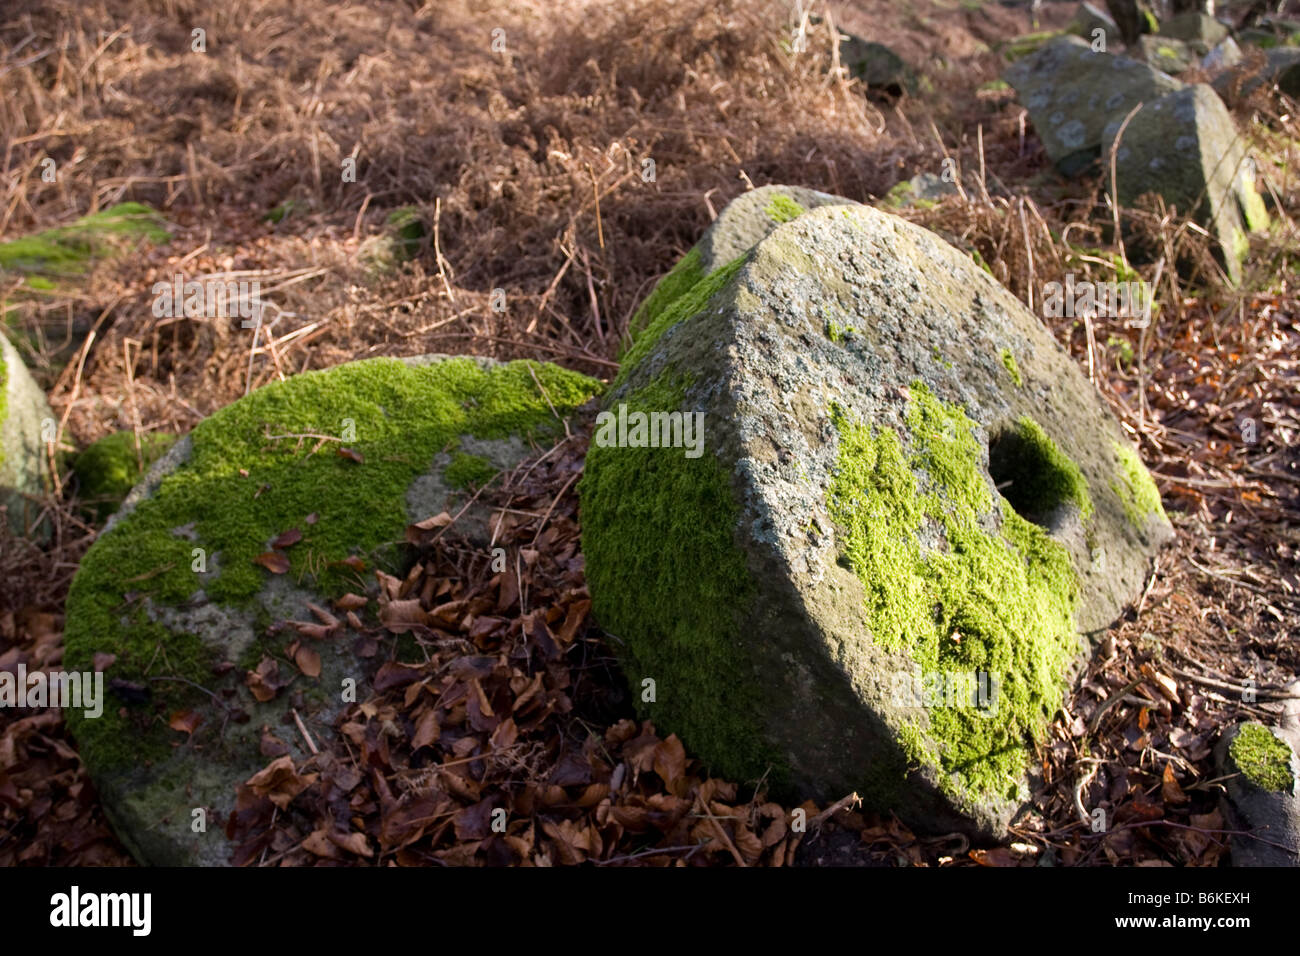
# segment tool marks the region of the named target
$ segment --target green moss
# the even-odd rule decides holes
[[[458,452],[444,471],[443,477],[450,487],[458,489],[483,486],[497,474],[498,470],[489,460],[484,457]]]
[[[859,330],[852,326],[843,326],[828,320],[825,325],[824,332],[827,338],[836,344],[840,344],[848,338],[852,337],[858,334]]]
[[[692,288],[704,277],[701,254],[698,246],[691,249],[658,283],[634,315],[629,325],[630,332],[634,338],[657,318],[661,312]]]
[[[1121,470],[1118,478],[1110,483],[1111,489],[1119,496],[1127,518],[1135,527],[1142,528],[1151,515],[1163,519],[1164,513],[1158,488],[1137,454],[1130,446],[1117,442],[1112,442],[1113,448],[1120,461]]]
[[[97,650],[117,653],[113,676],[136,681],[153,661],[152,674],[173,674],[210,687],[209,653],[196,637],[173,633],[149,621],[141,605],[145,597],[160,605],[180,605],[202,587],[209,599],[243,609],[266,583],[269,572],[252,561],[282,532],[297,527],[303,539],[285,551],[290,563],[289,578],[328,597],[357,586],[354,571],[336,562],[357,554],[371,566],[399,553],[406,522],[405,491],[441,451],[466,434],[485,439],[517,435],[547,438],[562,428],[549,407],[567,414],[600,389],[593,380],[551,365],[518,361],[485,370],[470,359],[452,359],[413,367],[394,359],[373,359],[300,375],[265,387],[215,413],[193,429],[190,461],[164,479],[155,494],[93,544],[73,581],[67,601],[66,658],[69,666],[84,670]],[[109,707],[98,721],[68,716],[83,748],[100,764],[133,760],[145,743],[135,738],[144,731]],[[356,434],[345,444],[365,459],[359,463],[336,453],[341,443],[327,442],[313,454],[317,439],[269,439],[268,435],[304,434],[340,435],[345,429]],[[173,708],[196,693],[182,684],[155,684],[155,699]],[[193,548],[204,548],[212,574],[201,582],[191,568]],[[193,540],[172,529],[191,527]]]
[[[1264,790],[1282,792],[1291,791],[1294,780],[1291,767],[1292,754],[1290,747],[1261,724],[1245,723],[1239,730],[1229,748],[1231,758],[1241,772],[1256,786]]]
[[[1093,516],[1094,506],[1086,481],[1076,463],[1066,455],[1032,418],[1023,415],[1012,428],[994,436],[990,453],[990,473],[997,485],[1002,486],[1002,493],[1019,514],[1035,519],[1045,519],[1061,504],[1074,504],[1085,522]]]
[[[1028,765],[1031,741],[1040,741],[1061,701],[1068,666],[1079,646],[1073,620],[1079,589],[1069,554],[1039,527],[1021,518],[1003,497],[995,501],[980,470],[980,452],[971,421],[959,407],[942,404],[921,382],[915,382],[907,416],[908,448],[896,431],[857,424],[840,408],[832,411],[841,446],[827,502],[842,539],[844,560],[867,589],[866,619],[874,639],[887,648],[905,649],[925,674],[956,671],[990,673],[999,682],[999,708],[993,720],[968,707],[931,707],[928,728],[900,729],[900,741],[911,759],[937,767],[950,792],[1013,795]],[[942,532],[943,545],[923,551],[919,542],[925,530]]]
[[[745,260],[744,254],[701,279],[670,303],[666,304],[653,320],[638,336],[631,347],[621,356],[621,368],[614,385],[619,385],[630,371],[647,355],[651,352],[658,341],[670,328],[702,311],[710,298],[731,280]]]
[[[784,223],[792,221],[800,216],[806,211],[801,205],[791,198],[783,194],[778,193],[764,209],[769,218],[776,223]]]
[[[84,217],[71,224],[0,244],[0,270],[32,272],[66,275],[83,272],[93,258],[106,255],[119,245],[141,239],[162,242],[170,238],[157,213],[140,203],[123,203]]]
[[[165,453],[177,439],[174,435],[154,433],[140,435],[140,446],[137,453],[135,433],[128,431],[120,431],[97,441],[76,456],[73,462],[73,469],[78,481],[78,497],[102,521],[112,513],[141,478],[150,465]]]
[[[679,734],[691,752],[711,755],[714,772],[738,781],[756,780],[770,770],[769,781],[779,786],[787,775],[783,763],[756,737],[750,716],[763,710],[750,681],[737,611],[746,604],[755,587],[734,537],[738,513],[726,472],[711,453],[689,460],[679,450],[591,446],[581,486],[583,548],[596,618],[614,635],[635,702],[643,714]],[[667,411],[683,407],[685,383],[664,378],[628,397],[629,411]],[[643,678],[655,679],[657,699],[652,705],[641,702]]]
[[[1000,354],[1001,360],[1013,382],[1018,387],[1023,386],[1023,380],[1017,365],[1015,358],[1010,349],[1004,348]]]
[[[970,254],[975,263],[982,269],[992,277],[994,273],[980,252],[976,249],[971,251]]]

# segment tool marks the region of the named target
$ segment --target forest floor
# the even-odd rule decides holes
[[[955,159],[965,190],[935,207],[899,211],[983,259],[998,279],[1031,306],[1046,276],[1114,280],[1116,255],[1106,179],[1059,180],[1001,74],[1000,46],[1033,28],[1021,8],[931,0],[835,4],[793,54],[791,5],[765,0],[343,2],[312,0],[171,0],[14,0],[0,15],[0,240],[16,238],[128,199],[162,210],[172,239],[99,261],[80,281],[35,295],[2,272],[4,306],[35,342],[27,357],[60,419],[60,444],[72,450],[117,430],[184,433],[217,408],[274,379],[363,357],[444,352],[549,360],[608,380],[633,309],[729,200],[753,184],[794,183],[873,203],[900,181]],[[274,733],[264,743],[269,769],[249,784],[229,829],[238,863],[462,863],[1006,865],[1216,865],[1228,842],[1210,752],[1218,729],[1246,716],[1276,722],[1279,689],[1299,674],[1300,334],[1293,216],[1300,210],[1300,113],[1264,93],[1234,107],[1244,131],[1288,164],[1270,182],[1278,230],[1254,247],[1246,281],[1229,287],[1194,227],[1157,205],[1133,215],[1135,229],[1183,270],[1133,263],[1163,303],[1149,330],[1130,329],[1122,319],[1046,320],[1111,405],[1156,477],[1178,540],[1158,557],[1142,597],[1110,631],[1039,753],[1043,784],[1007,844],[973,848],[963,837],[918,838],[894,818],[841,802],[804,808],[815,824],[806,836],[789,831],[789,812],[749,781],[713,780],[676,739],[637,721],[584,594],[574,485],[586,438],[579,432],[495,491],[506,539],[539,555],[515,577],[490,574],[444,540],[428,545],[413,580],[379,584],[441,611],[448,639],[423,668],[390,667],[309,768],[288,762]],[[0,864],[129,864],[108,826],[58,711],[0,711]],[[63,487],[45,503],[58,530],[50,543],[0,539],[0,664],[55,665],[61,656],[63,595],[95,531]],[[493,752],[429,754],[427,724],[407,688],[447,667],[471,691],[517,715]],[[275,309],[258,339],[232,319],[154,317],[150,289],[175,274],[256,278]],[[875,97],[837,71],[832,22],[892,45],[931,83],[915,96]],[[412,206],[429,228],[410,262],[375,268],[386,216]],[[498,840],[487,823],[494,799],[506,793],[527,824]],[[1095,834],[1081,807],[1108,806],[1110,828]],[[1071,4],[1047,4],[1044,26],[1068,19]],[[1233,690],[1249,679],[1264,688],[1253,703]],[[191,28],[206,30],[206,53],[191,52]],[[476,708],[465,707],[463,738],[473,739]],[[492,310],[492,289],[506,289],[508,309]],[[339,177],[346,157],[356,159],[355,183]],[[41,180],[44,158],[56,160],[56,182]],[[328,820],[351,820],[347,840]]]

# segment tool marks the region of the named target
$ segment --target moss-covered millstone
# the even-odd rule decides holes
[[[1104,128],[1112,118],[1122,118],[1135,106],[1181,88],[1184,84],[1149,65],[1107,53],[1093,52],[1089,44],[1078,37],[1070,36],[1058,39],[1008,68],[1004,78],[1014,87],[1048,155],[1062,172],[1072,175],[1082,172],[1101,155]]]
[[[4,507],[11,531],[18,535],[42,533],[42,529],[33,524],[39,520],[39,507],[27,495],[39,496],[45,491],[48,466],[46,447],[42,439],[42,423],[55,420],[44,393],[33,379],[17,351],[4,335],[0,332],[0,507]]]
[[[369,667],[389,654],[385,648],[369,662],[356,657],[347,627],[322,640],[275,628],[283,620],[314,621],[313,609],[348,591],[363,592],[374,579],[371,568],[403,571],[405,526],[445,510],[456,514],[478,484],[565,434],[562,420],[599,391],[596,381],[549,364],[428,357],[361,361],[267,385],[207,418],[153,466],[85,556],[67,597],[66,665],[89,671],[97,652],[117,655],[106,674],[117,688],[97,720],[70,711],[68,720],[115,829],[139,860],[156,864],[225,864],[230,854],[220,823],[233,806],[236,786],[268,762],[258,751],[262,726],[269,726],[297,758],[306,755],[302,735],[287,718],[291,705],[318,742],[342,706],[343,680],[351,677],[364,687]],[[268,701],[254,699],[247,677],[266,656],[278,661],[279,683],[290,684]],[[320,678],[300,674],[285,649],[295,639],[320,655]],[[486,515],[469,510],[455,527],[487,545]],[[177,712],[203,718],[191,736],[168,727]],[[255,559],[276,550],[288,561],[287,573],[273,574]],[[192,830],[194,809],[208,808],[206,833]]]
[[[1266,231],[1270,219],[1255,183],[1254,164],[1227,108],[1209,85],[1200,84],[1172,92],[1144,105],[1132,116],[1116,150],[1116,192],[1121,205],[1130,205],[1144,193],[1156,193],[1207,228],[1217,242],[1229,277],[1236,283],[1241,278],[1244,259],[1249,249],[1248,234]],[[1105,130],[1103,149],[1108,155],[1123,120],[1116,119]]]
[[[925,828],[998,835],[1026,796],[1033,749],[1061,701],[1085,643],[1079,633],[1104,628],[1139,591],[1153,550],[1172,534],[1152,483],[1097,393],[1033,315],[965,255],[922,228],[870,207],[848,204],[816,208],[775,229],[729,266],[723,283],[710,276],[680,295],[675,323],[659,327],[603,403],[614,419],[598,420],[580,490],[584,549],[595,614],[624,656],[624,669],[645,713],[724,775],[826,800],[853,791]],[[703,442],[691,447],[647,447],[648,429],[636,430],[636,411],[703,414]],[[908,674],[932,690],[928,706],[915,706]],[[940,698],[937,682],[950,674],[956,690]]]
[[[1282,727],[1270,727],[1254,722],[1246,722],[1227,729],[1221,736],[1215,751],[1217,775],[1225,780],[1224,811],[1230,829],[1243,831],[1254,836],[1234,835],[1231,842],[1232,863],[1238,866],[1300,866],[1300,789],[1297,785],[1300,763],[1297,759],[1297,748],[1300,744],[1300,710],[1293,698],[1288,704]],[[1300,683],[1292,685],[1291,693],[1300,693]]]

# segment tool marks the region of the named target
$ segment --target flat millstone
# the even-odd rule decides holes
[[[1081,588],[1075,622],[1082,633],[1105,628],[1140,591],[1153,552],[1173,534],[1156,498],[1153,511],[1135,509],[1127,476],[1151,481],[1097,392],[1034,315],[966,256],[921,227],[868,207],[824,205],[772,230],[751,249],[733,276],[694,315],[666,330],[603,401],[606,410],[677,394],[679,402],[652,410],[703,412],[707,437],[703,461],[718,465],[723,501],[707,497],[689,529],[675,528],[674,510],[688,506],[687,462],[680,448],[601,448],[599,422],[582,486],[584,551],[597,621],[615,637],[631,687],[653,677],[658,699],[641,707],[663,732],[678,732],[692,752],[736,779],[758,779],[779,763],[780,789],[826,801],[856,790],[923,829],[999,836],[1028,795],[1029,766],[1012,792],[973,795],[934,766],[911,766],[898,737],[903,723],[928,719],[905,714],[888,698],[885,676],[913,669],[909,656],[869,633],[864,584],[842,563],[844,542],[827,506],[842,441],[831,416],[834,405],[875,429],[907,435],[908,392],[917,384],[973,418],[981,472],[993,502],[999,498],[989,473],[989,441],[1024,416],[1032,418],[1081,471],[1095,511],[1088,520],[1065,505],[1042,517],[1053,540],[1068,552]],[[731,671],[688,642],[698,608],[730,607],[730,631],[710,636]],[[743,593],[715,576],[728,540],[738,555],[752,587]],[[738,722],[737,737],[715,740],[707,724],[721,712]],[[752,736],[768,763],[739,756],[735,744]],[[945,545],[932,526],[919,542],[928,554]],[[999,525],[997,508],[979,520],[993,534]],[[722,556],[705,551],[703,541],[724,541]],[[636,453],[636,467],[621,468],[619,455]],[[682,608],[680,620],[658,612],[659,607]],[[660,662],[652,673],[640,664],[648,656]]]
[[[423,356],[404,360],[374,359],[298,376],[258,391],[216,414],[232,412],[249,401],[275,427],[316,434],[326,427],[296,384],[309,375],[314,386],[353,409],[356,442],[335,443],[309,456],[310,442],[284,459],[294,443],[273,452],[259,447],[263,422],[245,424],[257,434],[235,434],[201,424],[158,461],[130,494],[83,560],[67,600],[67,667],[89,672],[95,651],[119,654],[104,676],[149,688],[155,696],[171,684],[172,656],[192,634],[209,663],[245,661],[245,665],[187,676],[250,718],[229,721],[210,698],[195,690],[181,705],[204,718],[191,737],[169,728],[171,751],[139,742],[169,722],[169,713],[109,692],[104,714],[126,713],[122,745],[133,758],[124,761],[89,719],[69,711],[69,720],[109,820],[127,848],[143,863],[158,865],[228,865],[234,847],[224,837],[224,822],[235,806],[236,788],[271,761],[259,748],[264,726],[283,742],[296,762],[310,755],[291,708],[318,745],[328,740],[343,704],[341,689],[346,678],[356,680],[357,700],[366,700],[369,677],[391,651],[385,640],[376,656],[362,660],[353,652],[357,635],[346,626],[323,640],[302,636],[299,643],[321,655],[321,675],[313,680],[280,659],[279,681],[294,684],[266,703],[254,700],[244,675],[268,647],[282,659],[295,631],[268,632],[286,621],[315,622],[311,604],[324,609],[343,591],[368,589],[360,575],[344,586],[316,577],[310,569],[347,556],[327,553],[331,539],[313,540],[313,533],[335,522],[344,539],[363,536],[357,525],[380,514],[386,523],[382,542],[357,543],[370,581],[376,566],[401,575],[409,559],[400,545],[405,525],[447,511],[455,515],[473,494],[454,487],[445,474],[456,452],[475,456],[495,469],[510,469],[565,434],[561,420],[600,390],[595,381],[546,363]],[[211,491],[222,510],[272,507],[287,461],[310,471],[313,493],[290,521],[305,537],[283,551],[294,562],[289,574],[272,575],[257,567],[256,591],[246,600],[222,600],[210,594],[224,574],[245,564],[210,546],[205,567],[179,595],[151,589],[162,576],[115,566],[168,490],[193,482],[199,452],[228,447],[247,473],[245,492]],[[357,471],[397,459],[412,462],[410,481],[357,508],[332,505]],[[425,448],[410,430],[383,440],[366,439],[399,411],[434,423],[428,435],[447,435]],[[486,554],[491,538],[487,509],[470,506],[452,529]],[[161,533],[173,540],[188,573],[190,548],[207,544],[202,513]],[[142,627],[160,628],[155,662],[130,659],[125,635]],[[348,402],[349,382],[360,383],[364,369],[405,369]],[[418,404],[390,386],[409,380],[433,382]],[[455,409],[482,409],[473,432],[459,432],[438,422],[462,423]],[[351,443],[366,461],[343,461],[332,449]],[[191,826],[195,809],[206,809],[206,832],[196,832]],[[253,553],[270,550],[270,540],[238,543]],[[374,584],[368,585],[371,602],[363,616],[376,610]]]

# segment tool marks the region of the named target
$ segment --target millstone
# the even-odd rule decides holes
[[[299,761],[309,754],[297,721],[320,742],[344,706],[345,680],[354,680],[364,701],[364,680],[392,649],[361,659],[347,624],[326,628],[316,611],[344,593],[373,591],[374,568],[403,573],[405,526],[445,511],[456,514],[478,486],[564,434],[562,420],[598,391],[599,383],[550,364],[428,357],[407,360],[375,359],[302,374],[260,389],[207,418],[160,459],[122,505],[81,563],[67,599],[66,667],[90,672],[97,654],[116,655],[104,674],[114,688],[98,719],[70,710],[66,716],[110,820],[127,847],[144,863],[175,865],[228,863],[231,849],[222,832],[239,784],[270,762],[260,747],[263,726],[269,728]],[[487,514],[468,510],[454,528],[487,549]],[[319,677],[297,672],[287,648],[294,640],[319,656]],[[271,574],[260,555],[287,560],[287,573]],[[266,659],[277,660],[278,674],[253,677]],[[302,634],[279,626],[287,620],[310,625]]]
[[[779,791],[831,800],[853,791],[925,829],[999,836],[1028,794],[1033,741],[1042,739],[1087,645],[1082,635],[1106,627],[1141,590],[1150,557],[1172,534],[1152,480],[1102,399],[1035,316],[965,255],[920,227],[878,210],[845,201],[821,206],[761,231],[752,248],[656,300],[597,422],[581,487],[583,542],[594,613],[621,652],[628,681],[646,716],[732,780],[765,781]]]
[[[27,496],[37,496],[44,492],[48,470],[46,446],[42,439],[43,423],[55,421],[43,391],[33,379],[17,351],[0,332],[0,503],[7,512],[10,529],[14,534],[48,534],[48,527],[32,527],[39,514],[39,507]]]

